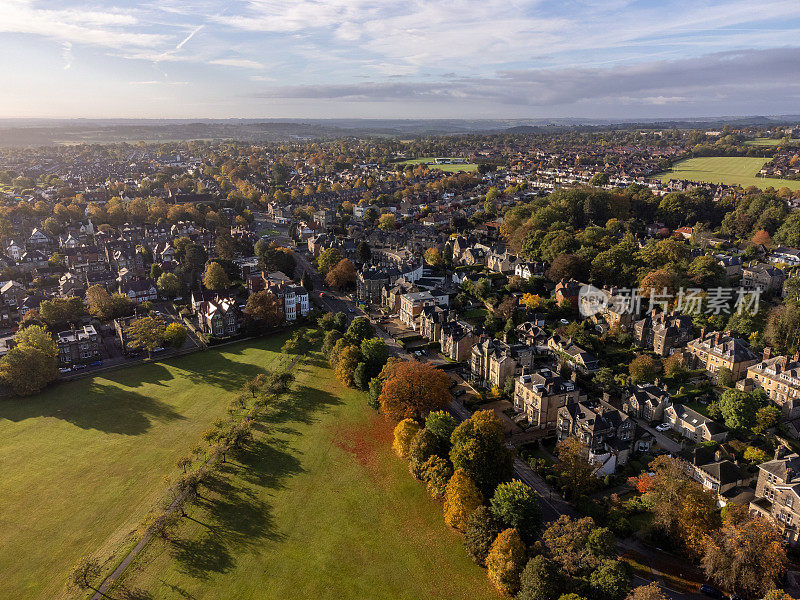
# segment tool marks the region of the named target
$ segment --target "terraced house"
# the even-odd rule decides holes
[[[476,382],[483,382],[492,387],[502,387],[509,377],[515,377],[524,368],[531,368],[534,354],[534,349],[524,344],[517,344],[511,345],[496,339],[488,337],[473,346],[471,356],[471,379]]]
[[[692,333],[692,321],[690,317],[674,311],[667,313],[653,309],[646,317],[635,322],[633,326],[633,335],[636,344],[642,347],[651,349],[660,356],[665,357],[684,347],[691,337]]]
[[[784,417],[792,419],[800,416],[800,358],[797,354],[790,358],[786,356],[771,357],[769,347],[764,352],[762,361],[750,366],[747,371],[747,378],[741,387],[745,389],[750,385],[756,388],[763,389],[771,400],[780,408]]]
[[[733,337],[730,332],[713,332],[707,333],[703,330],[700,337],[687,343],[687,351],[691,357],[690,363],[693,368],[703,367],[715,380],[718,376],[720,369],[727,368],[732,372],[734,381],[741,379],[746,375],[748,367],[757,362],[757,357],[752,351],[745,340]]]
[[[761,516],[770,520],[777,526],[788,543],[796,547],[800,541],[800,456],[794,453],[790,454],[785,447],[781,445],[776,451],[774,460],[760,464],[754,501],[750,503],[750,514],[756,516]]]

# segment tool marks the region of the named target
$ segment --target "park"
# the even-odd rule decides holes
[[[169,539],[154,537],[111,590],[140,590],[145,598],[320,598],[421,598],[497,597],[483,573],[464,553],[458,535],[441,527],[441,509],[408,474],[405,466],[390,450],[391,427],[367,408],[364,393],[341,386],[319,355],[311,353],[294,363],[295,386],[285,399],[254,424],[254,439],[245,452],[229,457]],[[74,563],[89,556],[102,563],[106,575],[141,538],[149,518],[163,510],[163,500],[170,480],[181,476],[177,460],[189,453],[212,423],[222,417],[245,382],[260,372],[288,368],[292,357],[279,353],[285,336],[236,344],[52,387],[35,397],[0,401],[0,460],[4,475],[0,484],[0,512],[3,516],[0,566],[7,575],[0,583],[0,598],[86,598],[84,591],[67,591],[66,582]]]
[[[435,164],[436,157],[424,157],[422,158],[412,159],[396,163],[403,165],[410,164],[414,165],[419,164],[426,164],[428,168],[452,173],[477,171],[478,165],[474,163],[449,163]]]
[[[800,181],[783,179],[758,177],[759,170],[770,160],[766,158],[735,157],[703,157],[683,160],[675,164],[671,170],[661,173],[658,177],[663,183],[673,179],[693,181],[700,183],[711,183],[745,187],[754,186],[761,189],[772,187],[776,189],[786,187],[792,190],[800,190]]]

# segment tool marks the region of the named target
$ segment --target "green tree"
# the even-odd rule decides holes
[[[528,561],[522,573],[519,592],[515,600],[557,600],[564,588],[566,583],[558,565],[545,555],[539,555]]]
[[[374,377],[369,381],[368,394],[368,405],[375,410],[379,410],[380,406],[380,398],[382,383],[378,377]]]
[[[450,457],[455,469],[465,471],[477,485],[484,495],[490,496],[499,483],[509,478],[512,471],[511,453],[505,445],[504,427],[492,410],[476,411],[471,417],[457,426],[451,437],[452,447]]]
[[[423,475],[423,466],[431,456],[444,454],[444,449],[442,441],[435,435],[426,428],[421,428],[412,441],[409,450],[409,470],[414,477],[421,479]]]
[[[220,263],[216,262],[210,262],[206,267],[203,278],[203,283],[206,288],[210,290],[223,290],[230,287],[230,281],[226,272]]]
[[[130,340],[130,346],[133,348],[140,348],[146,350],[149,358],[155,349],[161,346],[164,342],[166,328],[163,320],[157,317],[147,316],[131,322],[127,329],[127,334]]]
[[[371,337],[363,340],[360,347],[361,354],[365,365],[365,373],[368,380],[378,375],[388,359],[388,349],[384,341],[378,337]]]
[[[751,427],[756,423],[756,414],[759,409],[767,404],[767,398],[762,390],[756,390],[752,392],[747,392],[735,389],[727,389],[720,398],[717,405],[726,425],[729,429],[742,431]]]
[[[360,346],[364,340],[368,339],[374,334],[374,330],[367,317],[360,316],[353,319],[345,334],[345,335],[353,344]]]
[[[516,529],[524,542],[531,544],[536,538],[541,526],[541,511],[537,494],[527,485],[516,479],[509,482],[498,484],[490,503],[491,511],[504,527]]]
[[[779,422],[781,415],[780,409],[772,404],[759,408],[756,412],[755,424],[752,429],[753,433],[758,434],[762,434]]]
[[[606,600],[623,600],[631,588],[631,578],[626,563],[618,560],[607,559],[590,575],[589,584],[592,591],[592,596]]]
[[[453,416],[448,412],[443,410],[429,412],[425,422],[425,427],[449,446],[452,434],[455,429],[457,424]]]
[[[158,280],[164,272],[160,264],[156,263],[152,263],[150,269],[150,278],[154,281],[158,281]]]
[[[328,248],[320,253],[317,259],[317,265],[320,272],[325,275],[340,262],[343,258],[337,248]]]
[[[156,285],[162,295],[168,298],[174,298],[179,295],[181,288],[181,283],[178,277],[172,273],[163,273],[158,277]]]
[[[629,365],[629,371],[633,383],[638,384],[648,382],[653,382],[660,372],[661,368],[660,362],[653,358],[647,355],[639,355],[633,359]]]
[[[479,506],[468,518],[466,524],[464,542],[468,554],[479,566],[485,566],[485,561],[491,548],[492,544],[498,535],[502,530],[500,523],[486,506]]]

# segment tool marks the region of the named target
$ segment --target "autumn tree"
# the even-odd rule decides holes
[[[339,290],[344,289],[354,284],[356,276],[353,263],[348,259],[342,259],[335,267],[328,271],[325,278],[327,284]]]
[[[585,575],[599,566],[603,559],[613,556],[615,549],[613,537],[608,529],[602,528],[597,528],[592,518],[588,517],[573,519],[566,515],[562,515],[550,524],[542,534],[541,541],[546,555],[555,561],[563,571],[571,576]],[[609,547],[609,537],[611,542]]]
[[[216,262],[210,262],[206,267],[203,277],[203,283],[206,288],[210,290],[223,290],[230,287],[230,281],[226,272],[220,263]]]
[[[766,230],[761,229],[754,234],[752,238],[752,243],[758,245],[771,246],[772,240],[770,235]]]
[[[420,425],[412,419],[407,418],[399,422],[394,429],[394,439],[393,448],[398,455],[403,458],[408,458],[410,449],[413,441],[415,437],[420,430]]]
[[[647,492],[643,498],[652,509],[654,526],[664,532],[674,544],[686,550],[694,557],[702,554],[705,535],[717,526],[716,503],[712,494],[705,492],[701,486],[686,475],[682,462],[678,459],[663,455],[655,458],[650,464],[649,468],[653,475]]]
[[[469,516],[483,503],[483,497],[475,484],[465,471],[456,468],[445,489],[444,512],[445,523],[454,528],[463,531],[466,527]]]
[[[394,230],[396,226],[396,219],[393,213],[388,213],[380,216],[378,222],[378,226],[381,230],[385,232],[389,232]]]
[[[434,434],[426,428],[422,428],[417,433],[411,443],[408,451],[409,469],[414,477],[421,479],[423,474],[423,466],[431,456],[437,455],[442,456],[446,456],[445,447],[441,440]]]
[[[173,322],[168,325],[165,329],[164,336],[164,342],[172,347],[176,349],[180,349],[186,341],[187,335],[187,328],[179,323]]]
[[[338,264],[343,258],[337,248],[328,248],[320,253],[317,259],[317,265],[320,272],[325,275]]]
[[[432,247],[425,250],[424,256],[425,263],[431,266],[439,266],[442,262],[442,255],[438,248]]]
[[[518,533],[515,529],[506,529],[499,534],[491,547],[486,560],[486,564],[489,578],[500,591],[507,594],[514,594],[519,590],[520,578],[525,565],[526,553],[526,548]]]
[[[648,382],[653,382],[661,371],[661,365],[659,361],[647,355],[639,355],[633,359],[629,365],[629,372],[633,383],[638,384]]]
[[[490,502],[491,511],[504,527],[516,529],[524,542],[531,544],[535,540],[541,526],[541,511],[537,494],[527,485],[516,479],[498,485]]]
[[[485,561],[491,548],[492,544],[498,535],[503,529],[500,523],[489,508],[485,506],[479,506],[468,518],[466,524],[464,542],[468,554],[479,566],[485,566]]]
[[[559,475],[561,487],[571,498],[576,498],[589,493],[596,487],[596,480],[594,476],[594,466],[587,460],[585,449],[578,438],[571,436],[559,442],[556,447],[556,452],[558,459],[555,469]]]
[[[476,411],[471,417],[457,426],[451,437],[452,446],[450,456],[455,469],[462,470],[469,475],[485,496],[490,496],[499,483],[508,479],[512,471],[511,453],[505,445],[505,435],[503,425],[492,410]]]
[[[670,600],[664,593],[658,583],[652,582],[646,585],[637,587],[631,590],[625,600]]]
[[[337,379],[344,385],[351,387],[354,385],[354,373],[357,366],[361,360],[360,352],[358,346],[346,345],[338,355],[334,372]]]
[[[173,273],[163,273],[157,278],[157,282],[156,284],[157,288],[162,295],[168,298],[175,298],[180,293],[181,287],[181,283],[178,277]]]
[[[431,411],[446,408],[450,400],[448,375],[428,364],[414,361],[389,362],[381,373],[382,385],[380,400],[381,412],[397,422],[405,418],[422,419]]]
[[[93,582],[97,580],[101,574],[101,566],[96,560],[84,558],[79,561],[73,568],[69,575],[68,584],[69,588],[75,588],[81,590],[91,589],[96,592],[98,591]]]
[[[283,323],[285,319],[285,314],[280,300],[273,294],[265,290],[261,290],[250,295],[245,306],[244,313],[255,322],[264,327],[271,327],[279,325]]]
[[[452,476],[453,472],[452,466],[449,461],[439,456],[433,455],[422,466],[422,479],[425,483],[428,494],[435,499],[442,499],[446,491],[446,487]]]
[[[53,337],[45,327],[38,325],[31,325],[18,331],[14,338],[15,344],[0,360],[0,378],[18,395],[25,396],[37,393],[58,376],[57,363],[58,349]]]
[[[722,527],[705,540],[702,566],[707,575],[723,587],[755,597],[777,587],[786,569],[787,557],[782,537],[778,529],[772,523],[760,516],[750,517],[745,507],[734,507],[727,511]]]

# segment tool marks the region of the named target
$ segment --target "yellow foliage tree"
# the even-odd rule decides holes
[[[393,448],[398,455],[403,458],[408,458],[410,447],[414,438],[421,428],[419,424],[412,419],[404,419],[398,423],[394,430],[394,439]]]
[[[483,498],[477,487],[464,470],[457,469],[446,486],[444,506],[444,517],[447,524],[455,529],[464,530],[469,517],[476,508],[482,504]]]
[[[521,297],[520,303],[530,309],[535,309],[540,306],[542,301],[541,297],[538,294],[526,293]]]
[[[515,528],[503,530],[497,537],[493,543],[486,560],[486,564],[489,578],[501,592],[511,595],[515,594],[519,588],[521,574],[526,562],[526,548]]]

